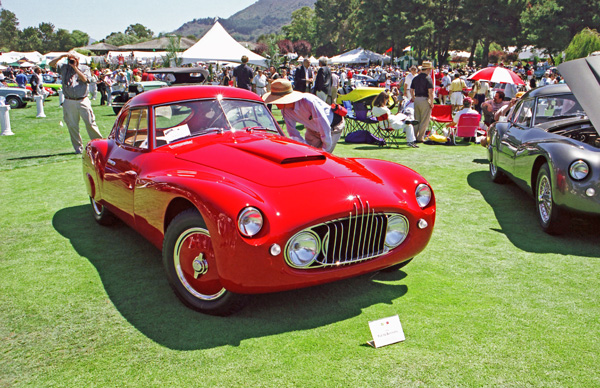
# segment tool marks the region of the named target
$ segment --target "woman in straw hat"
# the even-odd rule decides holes
[[[320,148],[331,153],[334,149],[342,133],[344,125],[344,120],[339,116],[335,115],[330,106],[315,95],[308,93],[304,93],[293,90],[291,82],[286,79],[275,79],[271,85],[271,92],[267,93],[263,96],[263,100],[268,104],[274,104],[281,110],[287,129],[288,134],[291,138],[308,144],[316,148]],[[304,140],[296,128],[297,123],[304,125],[306,131]]]

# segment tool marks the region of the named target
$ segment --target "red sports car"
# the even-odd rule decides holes
[[[131,99],[122,109],[108,138],[91,141],[87,146],[83,161],[83,173],[95,219],[101,224],[109,224],[115,216],[135,229],[162,251],[164,265],[169,282],[177,295],[187,306],[208,314],[227,315],[241,309],[248,294],[265,293],[307,287],[386,269],[397,269],[423,250],[431,237],[436,211],[434,194],[424,178],[409,168],[382,160],[341,158],[285,137],[271,113],[261,99],[253,93],[238,88],[205,86],[165,88],[146,92]]]

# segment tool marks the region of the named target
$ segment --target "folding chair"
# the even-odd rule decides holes
[[[344,138],[348,133],[354,132],[353,131],[357,130],[356,123],[355,124],[356,117],[354,113],[351,101],[347,100],[343,100],[345,101],[342,101],[344,108],[346,108],[347,112],[347,114],[345,118],[345,124],[343,134]]]
[[[397,139],[399,136],[399,131],[392,128],[389,122],[389,117],[387,113],[377,117],[378,124],[376,128],[375,136],[379,137],[385,140],[385,144],[392,144],[399,148],[399,144]]]
[[[377,125],[378,122],[376,118],[372,117],[368,109],[364,103],[354,103],[353,110],[355,118],[356,129],[360,129],[367,130],[373,133],[376,131]]]
[[[443,130],[447,124],[453,122],[452,111],[452,105],[434,105],[431,112],[431,117],[430,121],[431,127],[431,131],[443,135],[445,135]]]
[[[451,127],[453,144],[456,145],[456,137],[460,137],[468,139],[472,137],[475,138],[477,135],[481,118],[481,115],[477,113],[467,113],[460,115],[457,125],[453,127]]]

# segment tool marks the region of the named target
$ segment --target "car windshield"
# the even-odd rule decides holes
[[[586,115],[583,109],[572,94],[565,94],[565,95],[541,97],[538,100],[535,118],[535,125],[553,120]]]
[[[240,100],[212,99],[206,100],[180,102],[154,107],[156,145],[160,146],[184,139],[222,131],[232,131],[248,129],[263,130],[279,133],[278,128],[271,114],[263,103]]]

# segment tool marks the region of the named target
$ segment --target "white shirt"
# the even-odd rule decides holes
[[[330,106],[315,95],[308,93],[304,93],[304,97],[295,103],[294,108],[286,108],[282,110],[282,114],[285,121],[287,131],[290,137],[295,140],[306,143],[299,132],[296,128],[297,123],[304,125],[306,130],[310,130],[319,134],[322,142],[324,150],[328,150],[332,146],[331,129],[331,124],[333,120],[333,113]]]

